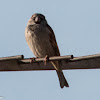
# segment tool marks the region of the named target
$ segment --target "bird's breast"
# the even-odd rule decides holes
[[[50,34],[47,28],[40,28],[38,27],[33,30],[35,31],[28,31],[27,34],[28,40],[28,44],[30,48],[34,54],[35,56],[40,57],[45,57],[46,55],[51,56],[55,55],[54,54],[54,52],[50,41],[50,37],[49,34]]]

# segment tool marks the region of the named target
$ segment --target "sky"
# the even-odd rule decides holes
[[[95,54],[99,54],[100,52],[100,45],[99,47],[100,39],[100,0],[1,0],[0,3],[0,57],[5,57],[10,56],[21,55],[23,54],[25,58],[29,58],[34,56],[30,50],[25,40],[25,36],[24,35],[26,25],[28,21],[32,14],[36,13],[40,13],[44,14],[48,22],[48,23],[53,29],[55,33],[57,41],[60,51],[61,55],[68,55],[73,54],[75,57]],[[63,71],[66,78],[68,82],[70,87],[66,89],[66,87],[62,89],[60,88],[58,78],[55,71],[41,71],[13,72],[0,72],[0,96],[5,98],[0,98],[0,100],[62,100],[100,100],[100,69],[91,69],[93,70],[87,69],[89,70],[65,70]]]

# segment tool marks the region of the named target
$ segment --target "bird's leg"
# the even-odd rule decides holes
[[[49,60],[49,58],[47,54],[44,59],[44,65],[46,65],[46,64]]]
[[[36,58],[32,57],[34,58],[30,58],[30,63],[36,62],[35,61]]]

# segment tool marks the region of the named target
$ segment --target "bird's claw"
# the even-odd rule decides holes
[[[34,58],[30,58],[30,63],[31,63],[35,62],[35,58],[33,57]]]
[[[46,64],[49,60],[49,58],[47,54],[44,59],[44,65],[46,65]]]

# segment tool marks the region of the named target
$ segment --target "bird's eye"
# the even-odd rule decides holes
[[[33,17],[33,20],[35,20],[35,17]]]
[[[42,20],[44,20],[44,17],[39,18]]]

